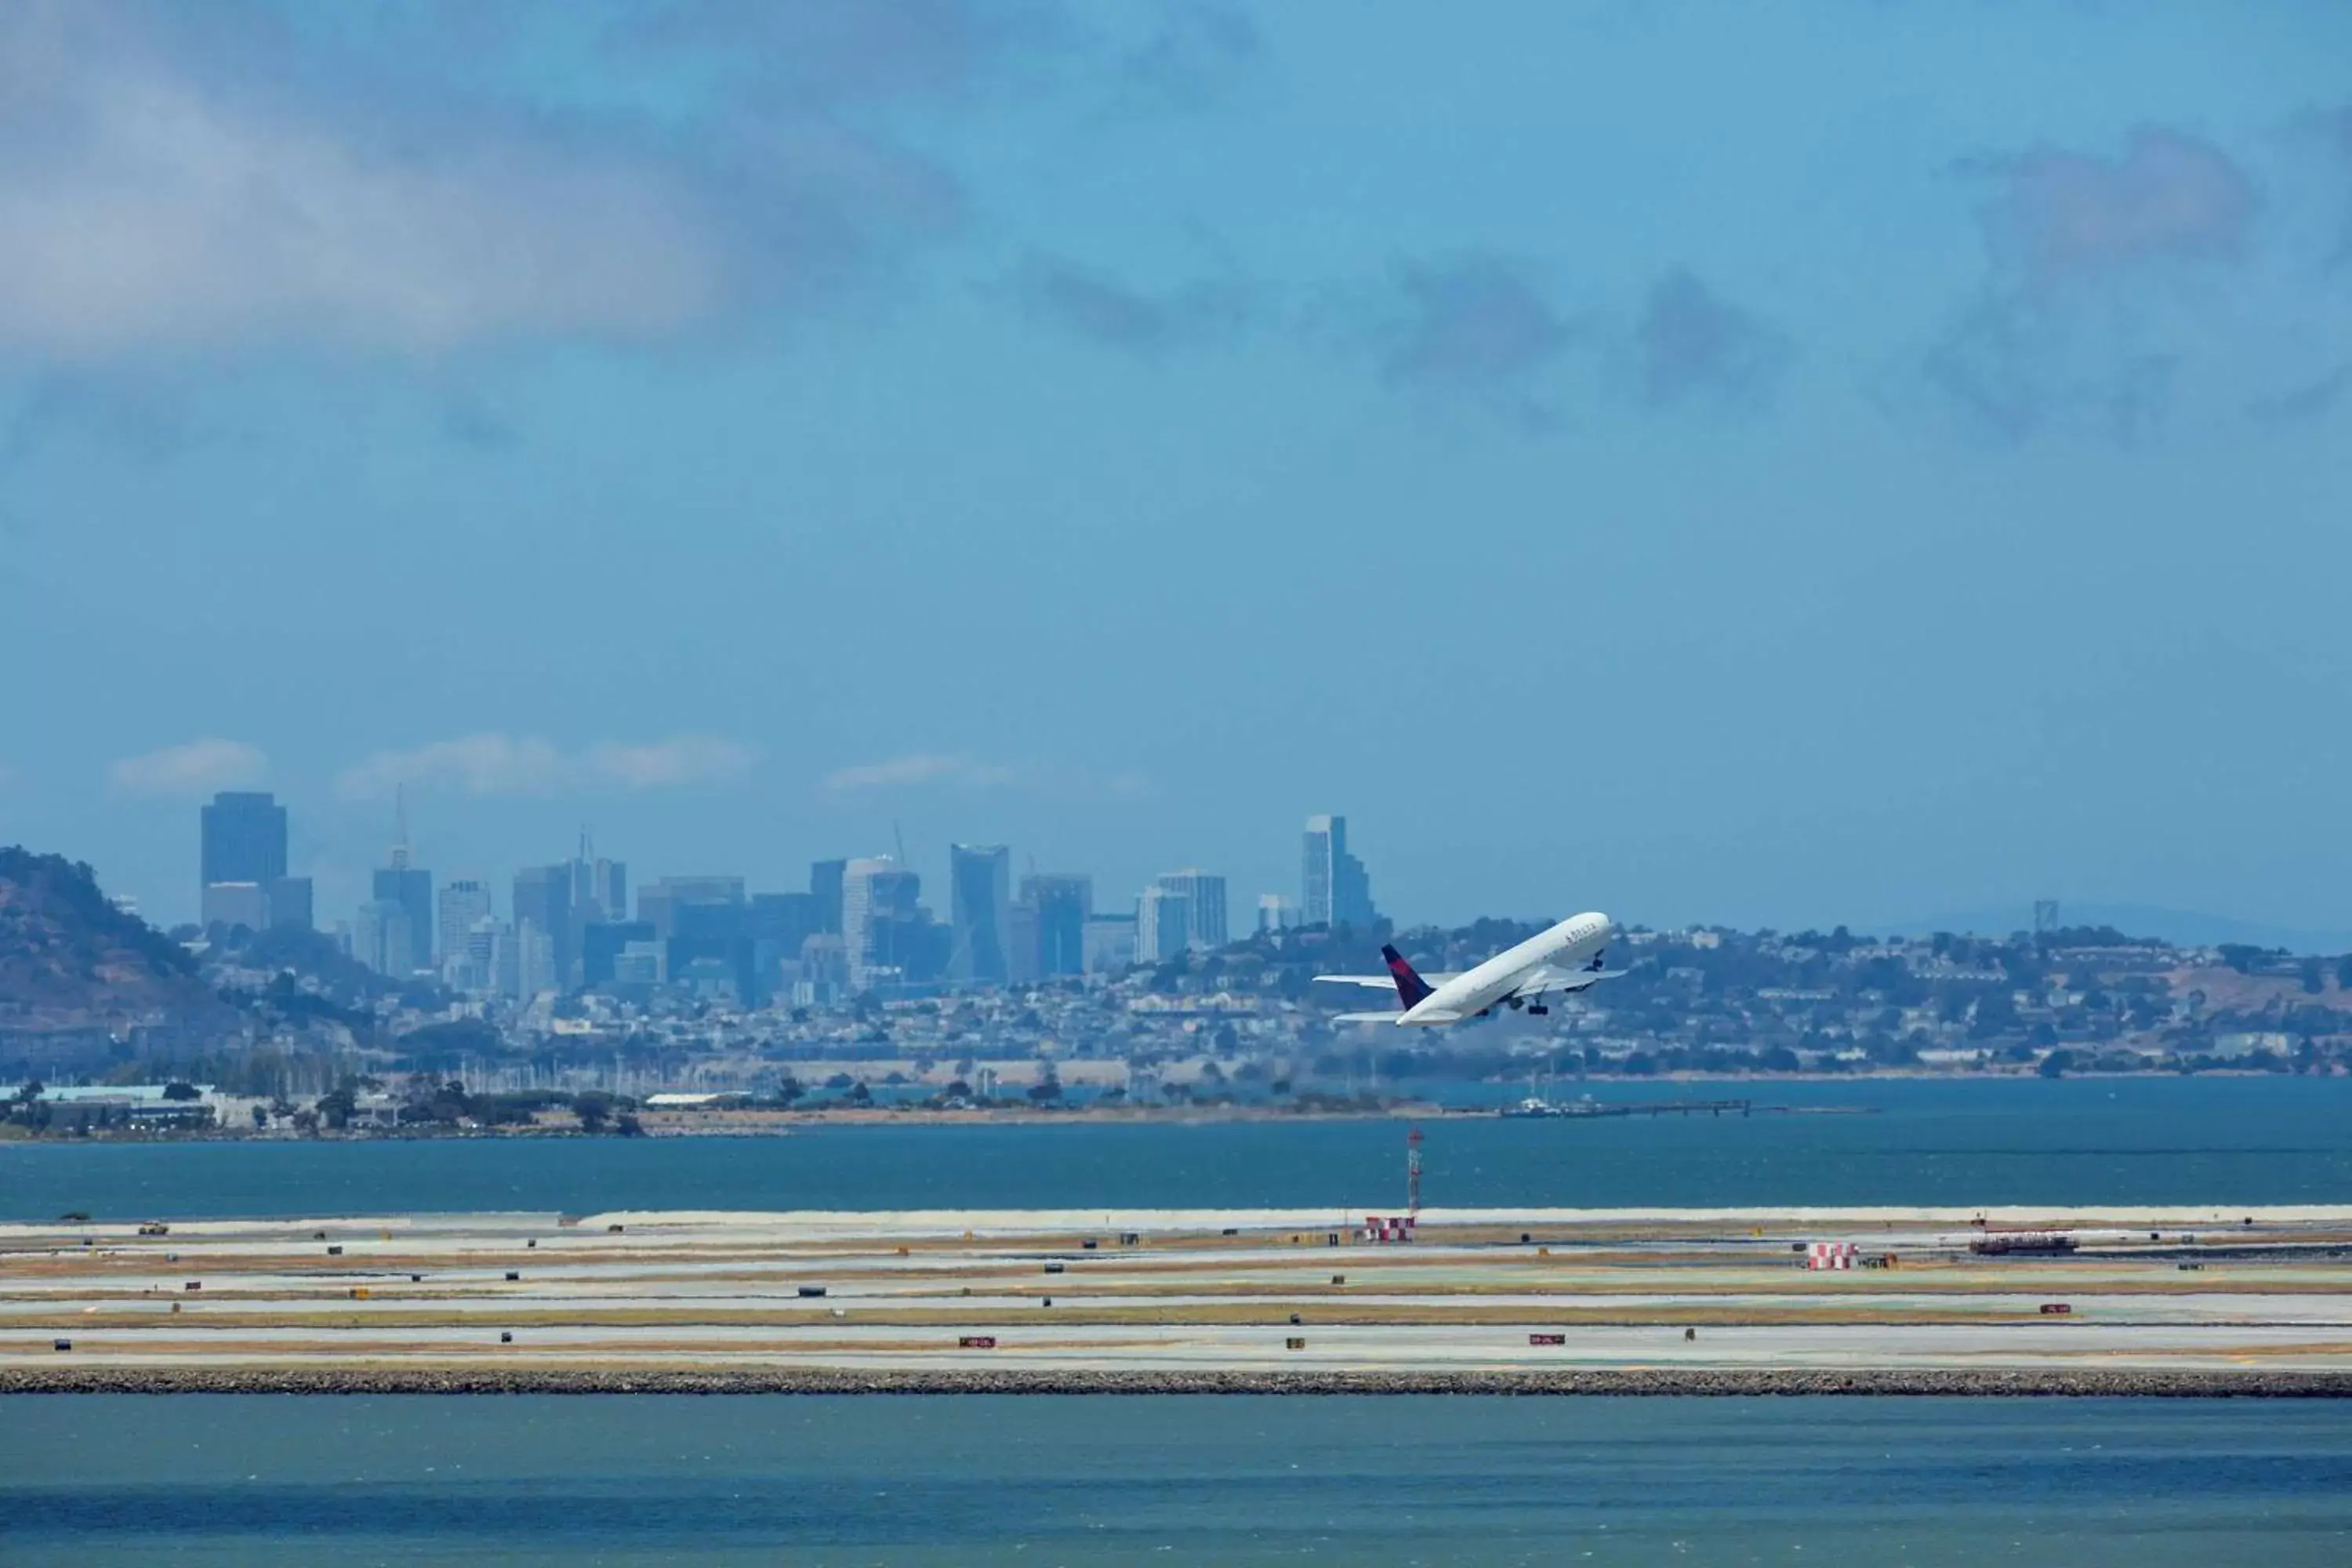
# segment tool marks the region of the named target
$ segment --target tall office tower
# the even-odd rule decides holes
[[[267,886],[268,921],[272,929],[295,929],[309,931],[315,929],[312,878],[305,877],[281,877]]]
[[[1260,934],[1278,933],[1300,924],[1297,904],[1281,895],[1267,893],[1260,895],[1257,903],[1256,931]]]
[[[575,959],[571,947],[572,929],[570,908],[571,871],[567,864],[521,869],[515,874],[510,917],[518,931],[526,921],[534,924],[548,939],[554,950],[553,966],[560,984],[571,975]]]
[[[852,990],[861,991],[882,979],[898,979],[919,955],[906,951],[909,932],[919,920],[919,877],[887,857],[856,858],[846,862],[843,879],[842,933]]]
[[[659,943],[650,921],[593,921],[583,927],[581,952],[581,981],[583,987],[592,990],[617,983],[619,957],[634,944],[657,950]]]
[[[1208,949],[1223,946],[1228,939],[1228,902],[1225,878],[1193,868],[1161,875],[1157,885],[1189,900],[1183,942],[1192,947]]]
[[[1370,929],[1377,918],[1364,866],[1348,848],[1346,818],[1340,816],[1320,815],[1307,817],[1304,843],[1301,923],[1308,926],[1351,927],[1360,931]]]
[[[805,939],[798,956],[798,977],[793,989],[793,1002],[799,1006],[830,1005],[841,1000],[849,989],[848,967],[843,938],[835,933],[818,933]]]
[[[1170,961],[1186,952],[1192,914],[1190,897],[1163,884],[1145,889],[1139,900],[1136,919],[1136,959],[1138,963],[1155,963]]]
[[[515,929],[516,982],[514,995],[519,1003],[527,1005],[542,994],[562,992],[563,979],[553,933],[540,926],[534,920],[518,920]]]
[[[719,924],[740,923],[745,900],[745,879],[731,876],[665,877],[641,886],[637,893],[637,919],[653,923],[660,940],[667,941],[682,933],[690,922],[698,933],[708,933]],[[717,915],[709,912],[715,909],[730,912]],[[702,911],[692,916],[685,912],[690,910]]]
[[[1011,921],[1011,873],[1009,847],[955,844],[950,847],[950,912],[952,944],[949,978],[962,984],[1002,984],[1009,979],[1007,950]]]
[[[412,962],[417,967],[430,967],[435,949],[436,928],[431,871],[408,865],[405,846],[394,847],[391,865],[373,871],[373,900],[396,904],[404,910],[409,927],[405,946]]]
[[[1024,900],[1015,900],[1009,905],[1006,932],[1006,980],[1011,984],[1033,984],[1042,977],[1039,968],[1039,922],[1036,906]]]
[[[1138,962],[1138,916],[1132,913],[1092,913],[1086,918],[1083,933],[1083,965],[1085,973],[1094,974],[1120,972]]]
[[[790,970],[796,970],[804,942],[820,933],[815,896],[808,892],[752,894],[742,927],[751,943],[751,962],[755,980],[751,1001],[761,1005],[774,998],[781,987],[789,995]]]
[[[504,939],[500,923],[487,913],[456,934],[455,944],[445,948],[442,964],[443,983],[451,989],[468,994],[510,994],[511,986],[500,987],[498,966]]]
[[[1020,901],[1035,910],[1036,973],[1043,978],[1086,973],[1085,928],[1093,912],[1092,878],[1082,874],[1034,874],[1022,879]]]
[[[575,926],[595,921],[619,921],[628,917],[625,864],[595,857],[590,836],[583,828],[578,852],[568,867],[571,875],[570,909]]]
[[[782,958],[795,961],[803,942],[810,936],[824,933],[814,894],[804,892],[753,894],[751,898],[744,928],[755,942],[775,944]]]
[[[481,880],[457,879],[441,888],[437,900],[436,951],[444,962],[465,955],[475,924],[491,916],[492,903],[489,887]]]
[[[395,793],[395,830],[385,865],[373,873],[373,895],[375,900],[397,903],[408,913],[409,928],[407,948],[412,964],[418,969],[432,967],[436,934],[431,872],[415,867],[407,833],[404,789]]]
[[[511,1000],[517,996],[522,973],[519,956],[516,927],[506,921],[492,921],[483,923],[488,927],[488,951],[485,972],[489,994]]]
[[[242,928],[257,932],[270,927],[268,886],[251,881],[207,882],[202,891],[201,920],[205,927]]]
[[[812,862],[808,887],[816,901],[820,932],[835,935],[843,934],[845,879],[848,862],[845,858]]]
[[[252,883],[264,889],[288,874],[288,815],[269,793],[220,792],[200,813],[200,903],[203,889],[215,883]]]
[[[360,904],[353,928],[353,956],[371,969],[388,977],[406,980],[416,967],[411,943],[412,928],[407,910],[396,900],[377,899]]]

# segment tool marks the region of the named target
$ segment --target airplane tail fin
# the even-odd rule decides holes
[[[1384,945],[1381,950],[1382,956],[1392,976],[1403,1007],[1409,1010],[1432,994],[1433,987],[1419,975],[1393,945]]]

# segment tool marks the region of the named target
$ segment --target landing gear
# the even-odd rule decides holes
[[[1548,1005],[1538,1004],[1529,1004],[1526,1010],[1532,1016],[1547,1016],[1549,1011]]]

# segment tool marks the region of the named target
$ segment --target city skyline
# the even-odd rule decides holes
[[[404,803],[393,841],[355,910],[314,921],[310,878],[287,876],[291,811],[267,791],[223,792],[197,812],[201,925],[325,931],[362,964],[388,976],[428,974],[457,992],[530,997],[649,977],[667,984],[716,983],[744,1002],[799,987],[809,1001],[837,1001],[835,992],[918,984],[1006,985],[1091,973],[1223,947],[1235,929],[1227,878],[1197,866],[1160,873],[1136,893],[1132,912],[1099,908],[1092,871],[1024,869],[1015,885],[1011,845],[950,844],[942,909],[923,900],[920,869],[890,855],[809,861],[805,889],[753,890],[740,873],[640,877],[632,908],[628,863],[599,853],[584,829],[571,860],[517,868],[504,917],[491,884],[477,875],[443,878],[417,861]],[[1305,818],[1303,867],[1296,891],[1256,895],[1256,930],[1288,930],[1315,910],[1314,924],[1374,927],[1367,870],[1346,847],[1346,817],[1322,813]]]
[[[2336,930],[2352,854],[2333,828],[2352,741],[2317,723],[2352,677],[2335,601],[2352,563],[2340,455],[2352,406],[2352,296],[2341,287],[2352,9],[2266,0],[2213,7],[1541,5],[1363,19],[1354,5],[1018,5],[1026,26],[961,1],[719,7],[648,38],[611,8],[529,5],[453,42],[446,6],[121,4],[0,8],[0,51],[45,85],[0,132],[0,658],[17,671],[0,731],[0,817],[8,838],[86,859],[165,919],[187,918],[184,810],[219,789],[267,788],[301,805],[295,848],[322,909],[361,902],[404,787],[421,856],[498,885],[588,824],[642,866],[734,865],[769,885],[821,853],[1000,842],[1125,888],[1198,860],[1245,889],[1288,888],[1297,846],[1263,826],[1338,800],[1379,830],[1382,899],[1435,920],[1588,906],[1749,925],[1895,922],[2055,896]],[[67,268],[38,237],[89,243]]]

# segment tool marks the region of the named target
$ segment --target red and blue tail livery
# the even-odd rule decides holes
[[[1381,953],[1393,980],[1403,1007],[1410,1010],[1432,994],[1433,988],[1416,972],[1393,945],[1383,945]]]

